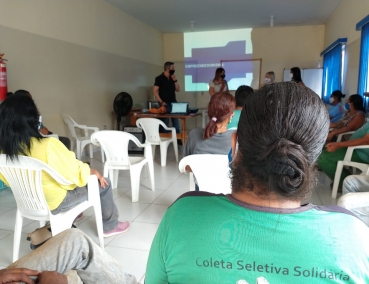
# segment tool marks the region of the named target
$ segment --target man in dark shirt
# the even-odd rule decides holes
[[[175,70],[173,62],[166,62],[164,65],[164,72],[160,75],[155,78],[154,88],[153,91],[156,98],[163,107],[173,102],[177,102],[176,100],[176,96],[175,92],[179,92],[180,88],[175,75],[174,74]],[[172,126],[175,127],[177,133],[179,133],[179,122],[177,118],[171,118],[172,122]],[[165,118],[161,120],[168,126],[169,118]]]

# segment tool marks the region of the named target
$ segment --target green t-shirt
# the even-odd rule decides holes
[[[362,138],[367,134],[369,134],[369,122],[366,122],[363,126],[354,132],[351,136],[349,140],[357,139],[358,138]],[[353,151],[356,151],[359,157],[364,161],[368,163],[369,163],[369,149],[356,149]]]
[[[230,123],[228,124],[227,129],[237,129],[240,116],[241,112],[241,110],[234,110],[234,115]]]
[[[249,283],[268,283],[272,284],[303,283],[369,283],[369,228],[360,220],[338,206],[321,207],[308,204],[296,209],[280,209],[255,206],[237,201],[230,196],[218,195],[202,192],[195,193],[191,192],[182,196],[168,209],[159,227],[150,250],[145,280],[145,284],[173,283],[230,283],[234,284]],[[263,278],[269,282],[262,282]]]

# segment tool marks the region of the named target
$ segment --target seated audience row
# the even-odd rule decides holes
[[[232,175],[232,194],[226,195],[201,192],[190,192],[181,196],[165,213],[151,246],[144,283],[281,283],[369,283],[369,242],[369,228],[349,211],[335,206],[325,207],[308,204],[301,205],[316,184],[314,166],[326,140],[329,129],[329,115],[321,99],[309,89],[292,81],[267,85],[246,97],[237,130],[238,151],[233,164]],[[134,283],[135,279],[124,272],[123,268],[88,238],[72,228],[53,238],[42,247],[14,264],[9,269],[0,271],[0,275],[5,275],[6,282],[17,281],[30,282],[28,274],[51,280],[39,283],[66,283],[66,276],[57,274],[74,269],[85,283]],[[224,122],[229,120],[232,106],[232,102],[219,126],[217,114],[213,114],[216,119],[209,127],[215,135]],[[17,267],[26,267],[34,271],[13,270]],[[47,269],[52,272],[41,273]],[[13,275],[21,274],[22,278]],[[58,276],[61,280],[56,282]]]
[[[11,160],[16,160],[19,155],[28,156],[43,161],[58,172],[65,178],[75,184],[71,186],[65,186],[58,183],[48,175],[43,175],[43,188],[46,201],[52,214],[57,214],[61,212],[69,210],[87,199],[88,195],[86,184],[90,175],[96,175],[99,181],[101,207],[103,223],[104,237],[110,237],[127,231],[130,226],[129,222],[118,222],[119,213],[113,197],[110,180],[104,177],[95,169],[90,169],[89,165],[80,161],[75,157],[75,153],[69,150],[58,140],[52,137],[48,138],[43,137],[38,131],[39,125],[39,112],[32,98],[27,95],[17,95],[11,96],[4,100],[0,107],[0,144],[0,152],[4,154]],[[7,184],[5,179],[0,173],[0,179]]]

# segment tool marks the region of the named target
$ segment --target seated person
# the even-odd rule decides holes
[[[354,132],[350,137],[348,141],[334,142],[327,143],[321,154],[318,159],[318,164],[322,171],[333,181],[335,174],[338,161],[342,161],[344,158],[348,147],[352,146],[369,145],[369,122],[366,122],[363,126]],[[361,163],[369,164],[369,149],[355,149],[351,158],[351,161]],[[343,167],[341,175],[340,182],[338,187],[342,189],[342,183],[345,178],[351,174],[349,170]]]
[[[58,135],[59,140],[70,150],[71,150],[71,142],[69,138],[68,137],[60,136]],[[54,134],[50,131],[41,123],[39,130],[40,133],[44,135],[49,135]],[[13,94],[16,95],[27,95],[31,97],[32,99],[32,96],[28,91],[24,90],[18,90]],[[13,95],[10,91],[7,95],[7,97]]]
[[[361,127],[365,122],[365,110],[363,106],[363,99],[359,94],[355,94],[350,96],[347,102],[349,106],[349,110],[338,122],[330,124],[330,128],[334,128],[329,134],[327,138],[327,142],[335,142],[339,134],[351,131],[355,131]]]
[[[202,128],[196,128],[191,131],[183,148],[183,155],[184,157],[195,154],[220,154],[227,155],[231,147],[232,135],[233,131],[228,131],[227,126],[231,122],[235,107],[235,98],[230,94],[226,92],[213,94],[208,105],[208,111],[209,121],[204,129]],[[187,166],[186,170],[190,171],[190,167]],[[198,187],[196,183],[196,191]]]
[[[241,85],[236,91],[235,94],[236,106],[234,112],[234,114],[230,122],[227,127],[229,129],[237,129],[237,127],[242,108],[243,108],[243,104],[244,106],[246,96],[254,92],[254,90],[250,87],[245,85]]]
[[[2,138],[0,141],[0,152],[6,155],[11,160],[17,159],[18,155],[28,156],[43,161],[59,173],[66,179],[75,184],[67,186],[59,184],[53,179],[49,175],[43,174],[42,179],[44,193],[46,201],[52,214],[56,215],[61,212],[69,210],[87,199],[88,195],[86,184],[90,175],[96,175],[99,181],[102,218],[104,237],[108,237],[125,232],[130,228],[129,222],[118,222],[119,213],[113,198],[110,181],[106,179],[95,169],[90,169],[89,165],[76,159],[74,152],[70,151],[58,140],[52,137],[48,138],[43,137],[38,131],[39,121],[39,114],[36,106],[32,98],[27,95],[15,95],[4,100],[0,106],[0,134]],[[0,179],[7,183],[4,177],[0,173]]]
[[[335,123],[337,122],[343,117],[344,113],[343,107],[341,104],[341,98],[345,98],[345,94],[344,96],[341,91],[337,90],[333,92],[330,97],[330,102],[333,106],[329,109],[329,113],[330,121],[331,123]]]
[[[369,176],[363,175],[350,175],[344,179],[342,189],[342,193],[343,195],[348,193],[363,192],[368,192],[369,190]],[[369,226],[369,207],[361,207],[363,208],[358,208],[351,210],[353,212]]]
[[[350,283],[369,283],[369,228],[349,211],[336,206],[326,207],[309,204],[300,205],[309,196],[315,183],[314,166],[324,144],[329,130],[329,115],[320,97],[308,88],[295,83],[286,82],[267,85],[247,97],[237,130],[239,147],[233,166],[232,175],[232,193],[228,195],[216,194],[204,192],[189,192],[181,196],[165,213],[152,244],[149,255],[145,279],[145,284],[158,283]]]
[[[123,267],[112,257],[101,249],[97,244],[81,231],[77,229],[68,229],[53,237],[40,247],[20,259],[5,269],[0,270],[0,283],[17,283],[22,280],[22,283],[31,284],[35,283],[32,279],[36,278],[39,284],[72,284],[77,283],[94,284],[98,283],[115,284],[138,284],[135,277],[124,272]]]

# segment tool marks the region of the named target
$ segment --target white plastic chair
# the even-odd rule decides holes
[[[179,171],[182,173],[190,173],[190,191],[194,190],[195,186],[193,176],[195,176],[200,190],[215,193],[221,193],[226,194],[231,193],[231,181],[229,176],[230,172],[228,159],[228,155],[202,154],[197,154],[184,157],[179,164]],[[192,172],[187,172],[186,167],[187,165],[191,167]]]
[[[345,132],[338,135],[337,138],[336,142],[341,142],[342,141],[342,137],[345,135],[351,135],[356,131],[348,131],[350,132]]]
[[[357,149],[368,149],[369,145],[364,145],[360,146],[356,146],[348,147],[343,161],[338,161],[334,178],[334,180],[332,192],[332,198],[336,199],[340,179],[343,167],[346,166],[356,168],[360,170],[361,170],[361,175],[367,175],[369,174],[368,169],[369,169],[369,165],[361,163],[353,162],[351,160],[352,155],[354,150]]]
[[[153,157],[154,159],[156,145],[160,145],[161,161],[161,165],[162,167],[166,166],[167,154],[167,150],[170,143],[174,143],[173,144],[176,160],[178,163],[178,153],[177,138],[176,131],[174,127],[167,127],[164,122],[158,119],[152,118],[141,118],[136,121],[136,125],[144,131],[146,139],[145,143],[152,144]],[[159,130],[160,125],[166,130],[171,130],[172,134],[171,138],[160,137]]]
[[[367,212],[364,213],[369,213],[369,192],[356,192],[354,193],[348,193],[340,197],[337,202],[337,205],[347,209],[354,212],[368,227],[369,225],[369,215],[365,214],[366,215],[361,215],[356,212],[355,213],[355,209],[364,208]]]
[[[67,125],[72,137],[77,140],[76,141],[76,155],[77,159],[81,159],[82,153],[85,146],[89,144],[90,158],[93,158],[93,148],[89,133],[89,129],[95,132],[99,131],[99,128],[95,127],[89,127],[85,125],[80,125],[75,122],[70,116],[66,114],[62,114],[61,116],[63,120]],[[81,137],[76,134],[75,128],[78,128],[84,130],[84,132],[85,136]],[[104,164],[104,153],[102,147],[101,150],[102,161]],[[73,145],[71,145],[72,150],[73,149]],[[99,146],[101,145],[96,145]]]
[[[52,235],[54,236],[63,231],[70,228],[78,214],[90,207],[94,208],[96,222],[98,235],[101,249],[104,249],[103,231],[102,224],[102,217],[98,183],[96,175],[91,175],[88,180],[88,200],[83,202],[75,207],[68,211],[53,215],[50,211],[45,199],[42,187],[42,177],[43,171],[47,173],[61,185],[69,185],[73,184],[45,163],[39,160],[30,157],[22,156],[18,156],[18,160],[12,161],[6,158],[6,155],[0,154],[0,172],[4,177],[10,186],[15,198],[17,205],[17,209],[14,235],[13,262],[18,259],[22,227],[23,217],[30,219],[39,221],[41,227],[45,225],[46,221],[50,221]]]
[[[96,132],[91,135],[91,140],[94,145],[100,144],[104,150],[107,159],[104,166],[104,176],[108,176],[111,180],[113,189],[117,188],[119,174],[119,170],[130,170],[132,197],[132,202],[138,202],[139,198],[140,175],[144,164],[148,167],[148,173],[150,177],[152,191],[155,191],[154,174],[152,151],[151,144],[141,144],[137,138],[131,134],[121,131],[112,131],[106,130]],[[144,148],[144,156],[128,156],[128,147],[129,141],[133,141],[138,147]]]

